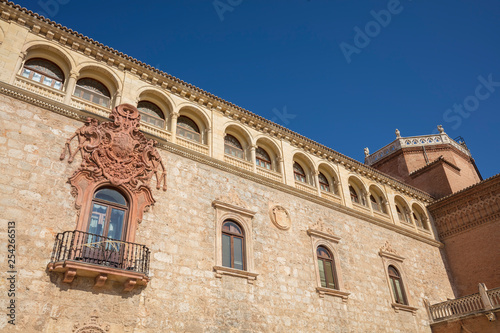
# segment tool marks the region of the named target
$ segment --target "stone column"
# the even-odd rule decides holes
[[[78,73],[76,72],[71,72],[68,79],[65,90],[65,94],[64,98],[63,103],[69,105],[71,104],[71,96],[73,95],[76,85]]]
[[[277,157],[276,160],[279,165],[279,170],[274,170],[278,172],[281,174],[282,182],[285,183],[285,179],[284,164],[284,159],[281,157]]]
[[[320,196],[321,196],[321,193],[319,181],[319,171],[317,170],[315,170],[313,171],[314,175],[314,179],[315,185],[317,189],[317,195]]]
[[[256,172],[256,150],[257,146],[256,145],[252,145],[250,148],[251,157],[252,167],[253,171]]]
[[[213,157],[212,156],[212,130],[211,128],[207,128],[206,131],[206,141],[208,146],[209,152],[209,156]]]
[[[172,143],[176,143],[176,136],[177,120],[179,116],[179,113],[172,112],[170,116],[170,125],[171,137],[171,141]]]
[[[27,54],[26,52],[21,52],[17,60],[14,71],[12,74],[10,81],[10,84],[14,84],[15,78],[16,76],[19,72],[23,63],[24,59],[26,58]]]

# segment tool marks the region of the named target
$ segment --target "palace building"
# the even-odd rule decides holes
[[[9,244],[8,224],[15,222],[15,296],[8,296],[9,280],[2,278],[0,304],[3,309],[15,303],[15,317],[0,316],[0,332],[432,332],[497,332],[500,306],[500,176],[483,180],[466,145],[449,137],[441,126],[438,134],[402,138],[398,131],[394,142],[367,156],[364,164],[8,1],[0,1],[0,160],[3,176],[0,181],[1,243]],[[1,265],[9,272],[6,246]]]

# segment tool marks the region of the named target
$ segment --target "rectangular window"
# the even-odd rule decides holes
[[[230,236],[226,235],[222,235],[222,265],[225,267],[231,267],[231,241]]]

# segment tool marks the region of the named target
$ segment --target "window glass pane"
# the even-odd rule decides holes
[[[25,68],[22,73],[22,76],[28,78],[29,78],[29,76],[31,72],[30,70]]]
[[[47,77],[44,77],[43,81],[43,85],[44,84],[48,86],[51,86],[53,82],[53,80]]]
[[[123,210],[115,209],[113,208],[111,211],[111,215],[109,225],[107,237],[113,239],[120,240],[121,238],[122,230],[124,219],[125,213]]]
[[[54,86],[55,89],[61,90],[61,82],[57,81],[55,81]]]
[[[327,278],[328,282],[327,284],[327,288],[335,288],[334,277],[333,273],[332,262],[330,261],[326,261],[325,259],[324,263],[325,267],[325,274]]]
[[[43,59],[30,59],[25,63],[25,67],[27,67],[40,73],[61,81],[64,81],[64,75],[61,69],[55,64],[47,60]]]
[[[234,268],[238,269],[243,270],[243,257],[242,240],[241,238],[233,237],[234,257]]]
[[[395,285],[395,280],[391,278],[391,285],[394,297],[397,303],[399,303],[397,295],[397,293]]]
[[[109,91],[103,84],[96,80],[89,78],[82,78],[84,79],[79,79],[77,82],[77,86],[94,93],[100,94],[106,97],[111,97]]]
[[[231,251],[230,236],[226,235],[222,235],[222,265],[225,267],[231,267]]]
[[[394,280],[395,289],[397,293],[397,297],[396,298],[398,301],[398,303],[404,304],[404,299],[403,294],[402,287],[400,283],[400,280]]]
[[[94,203],[90,221],[89,225],[89,229],[88,232],[93,234],[102,235],[104,230],[106,215],[107,211],[107,207],[96,203]]]
[[[38,73],[34,72],[33,75],[32,80],[37,81],[35,82],[40,82],[42,76]]]
[[[105,188],[100,190],[95,193],[94,198],[96,198],[115,203],[123,205],[127,205],[127,203],[124,197],[118,192],[114,190]]]
[[[327,287],[326,282],[325,272],[324,269],[323,260],[319,259],[318,259],[318,263],[319,271],[320,276],[321,286],[326,288]]]

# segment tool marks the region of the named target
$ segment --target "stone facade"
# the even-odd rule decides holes
[[[10,220],[16,222],[17,279],[15,301],[17,305],[16,327],[12,326],[5,316],[0,317],[0,330],[26,332],[205,332],[431,332],[424,301],[435,303],[454,296],[434,222],[426,207],[435,200],[430,195],[385,174],[118,52],[5,1],[0,1],[0,161],[4,177],[0,179],[1,243],[8,242],[7,225]],[[92,276],[88,265],[80,265],[71,278],[52,268],[56,236],[62,232],[88,231],[89,209],[83,209],[78,195],[68,182],[82,164],[82,157],[78,153],[71,164],[59,159],[67,141],[89,118],[108,122],[113,107],[126,103],[137,105],[142,101],[154,102],[164,113],[163,127],[142,121],[140,129],[146,137],[157,141],[157,151],[166,171],[166,190],[152,189],[152,197],[137,224],[129,223],[125,240],[146,246],[149,250],[146,284],[123,282],[133,268],[119,269],[100,264],[92,266],[100,273]],[[242,226],[245,237],[245,269],[240,270],[224,266],[221,259],[221,227],[227,218]],[[61,90],[50,88],[21,75],[27,61],[39,58],[47,59],[59,67],[65,78]],[[76,84],[82,78],[96,79],[110,91],[109,105],[103,106],[74,95]],[[337,279],[337,288],[322,288],[316,254],[319,245],[328,249],[334,257]],[[388,271],[389,264],[401,273],[407,304],[396,304]],[[193,141],[179,134],[178,120],[188,116],[199,129],[199,140]],[[236,157],[225,153],[225,135],[231,135],[241,143],[242,156]],[[270,168],[255,165],[257,148],[265,149],[269,155]],[[304,170],[303,182],[298,180],[293,167],[298,162]],[[6,308],[10,299],[2,292],[0,307]],[[7,267],[6,256],[0,256],[1,267]],[[399,214],[396,207],[404,207],[406,216]],[[0,288],[7,289],[6,279],[1,279]],[[81,260],[69,255],[67,262]],[[124,190],[122,184],[115,184],[116,189]]]

